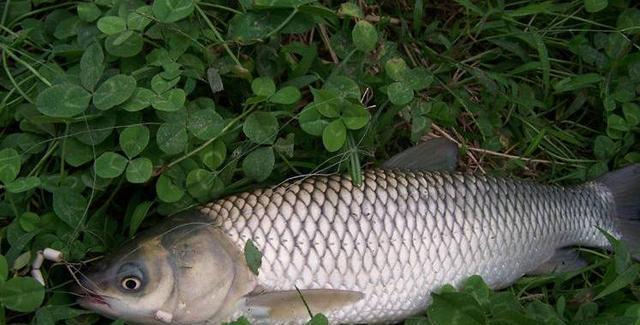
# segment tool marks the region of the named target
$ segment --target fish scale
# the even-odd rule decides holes
[[[491,287],[498,288],[507,285],[544,262],[559,248],[570,245],[607,246],[606,240],[596,227],[615,233],[613,198],[605,188],[595,183],[569,188],[541,185],[521,180],[443,172],[419,172],[383,169],[365,171],[363,186],[355,187],[348,176],[318,176],[231,196],[205,205],[201,211],[215,219],[227,236],[241,250],[250,238],[263,255],[257,284],[266,291],[305,289],[333,289],[359,291],[365,295],[363,299],[351,305],[325,313],[332,323],[384,323],[395,322],[424,311],[430,300],[429,294],[445,283],[458,285],[472,274],[480,274]]]

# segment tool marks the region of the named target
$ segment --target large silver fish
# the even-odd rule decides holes
[[[244,315],[253,322],[271,324],[299,324],[310,318],[302,296],[312,313],[324,313],[332,323],[393,323],[424,311],[430,301],[430,293],[447,283],[458,285],[471,275],[478,274],[493,288],[505,287],[527,273],[569,269],[581,265],[581,261],[568,247],[579,245],[606,248],[609,244],[599,228],[623,239],[636,249],[639,221],[640,165],[634,165],[606,175],[594,182],[574,187],[545,186],[526,181],[443,171],[455,164],[456,147],[441,141],[432,141],[395,156],[381,168],[364,172],[364,185],[355,188],[348,176],[318,176],[231,196],[205,205],[198,211],[179,215],[151,230],[102,262],[97,271],[83,278],[85,297],[80,300],[81,305],[107,316],[144,324],[218,324]],[[243,250],[248,239],[264,254],[258,276],[253,274],[246,263]]]

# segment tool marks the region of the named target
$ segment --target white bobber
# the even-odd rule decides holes
[[[43,252],[44,258],[51,261],[57,262],[61,262],[63,258],[63,253],[60,251],[50,248],[45,248]]]
[[[166,323],[168,324],[172,322],[173,314],[165,311],[159,310],[157,310],[154,315],[155,319],[164,323]]]
[[[45,281],[40,270],[39,269],[35,269],[31,271],[31,276],[37,281],[44,286],[45,286]]]

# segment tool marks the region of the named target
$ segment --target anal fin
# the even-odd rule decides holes
[[[562,273],[575,271],[588,265],[588,263],[581,257],[576,249],[572,248],[561,248],[556,251],[555,254],[542,264],[532,271],[527,273],[531,275],[538,275],[554,273]]]
[[[295,290],[279,291],[267,292],[247,297],[245,302],[246,310],[252,317],[273,320],[292,320],[310,318],[308,310],[304,303],[306,302],[309,308],[312,313],[322,313],[348,306],[362,299],[364,295],[360,292],[344,290],[322,289],[306,289],[299,292]],[[301,296],[304,297],[304,302]]]

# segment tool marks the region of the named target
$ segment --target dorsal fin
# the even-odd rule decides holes
[[[434,138],[415,146],[397,154],[384,163],[381,167],[392,169],[402,169],[416,171],[452,171],[456,168],[458,157],[458,149],[457,144],[445,138]]]

